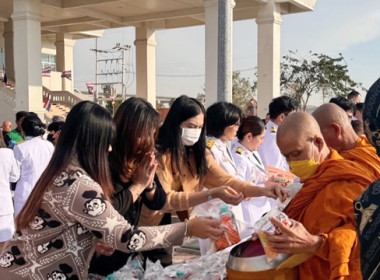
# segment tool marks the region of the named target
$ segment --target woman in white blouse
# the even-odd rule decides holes
[[[20,173],[15,160],[12,150],[6,147],[3,138],[2,133],[0,133],[0,196],[0,252],[2,248],[5,241],[10,240],[14,232],[14,220],[13,215],[14,211],[12,198],[10,186],[10,182],[14,183],[19,179]]]
[[[266,169],[257,150],[262,144],[266,132],[264,122],[259,118],[255,116],[250,116],[242,119],[237,135],[238,141],[233,143],[232,152],[238,174],[239,179],[254,183],[255,185],[263,187],[267,184],[273,184],[269,182],[267,176]],[[251,225],[252,225],[265,213],[270,210],[271,206],[269,199],[265,197],[261,197],[242,202],[243,213],[245,221],[250,221]]]
[[[25,141],[17,145],[13,149],[14,155],[21,172],[20,177],[17,183],[14,196],[15,217],[19,214],[39,178],[47,166],[52,156],[54,149],[53,144],[43,138],[45,131],[43,124],[37,115],[33,113],[29,113],[24,119],[21,126],[25,136]]]

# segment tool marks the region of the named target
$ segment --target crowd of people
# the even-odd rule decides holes
[[[197,99],[181,96],[175,100],[164,121],[150,103],[140,98],[131,97],[122,103],[112,118],[106,109],[92,102],[83,101],[73,107],[66,119],[57,118],[47,127],[34,112],[17,112],[16,117],[17,127],[12,131],[11,121],[4,121],[0,135],[1,173],[0,239],[2,250],[0,257],[0,279],[85,279],[89,273],[106,276],[123,267],[129,257],[140,252],[145,259],[160,260],[163,265],[171,265],[170,246],[182,244],[186,237],[198,237],[202,254],[208,253],[212,242],[225,234],[220,219],[192,215],[200,207],[212,207],[215,200],[228,204],[237,221],[250,228],[267,212],[276,205],[276,199],[282,201],[288,198],[286,186],[268,175],[267,167],[294,174],[302,187],[284,211],[292,220],[291,228],[272,218],[272,223],[281,230],[281,234],[266,236],[274,253],[308,253],[312,256],[299,266],[300,279],[377,279],[380,275],[378,264],[380,260],[379,229],[380,127],[379,122],[380,78],[369,91],[365,103],[360,102],[360,94],[354,91],[346,97],[334,98],[311,113],[296,112],[297,105],[291,97],[283,96],[273,99],[266,120],[253,116],[245,116],[240,108],[228,102],[218,102],[206,109]],[[172,212],[177,212],[180,222],[171,223]],[[15,183],[14,198],[10,191]]]

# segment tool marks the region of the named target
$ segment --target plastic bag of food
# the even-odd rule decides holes
[[[217,250],[218,251],[222,250],[232,245],[237,244],[240,240],[240,238],[235,219],[233,213],[229,210],[228,206],[225,204],[219,207],[221,223],[220,228],[222,228],[224,232],[224,235],[219,239],[215,241],[215,246]]]
[[[287,215],[275,208],[273,208],[267,213],[259,220],[255,224],[255,230],[258,237],[264,249],[268,262],[274,261],[278,255],[278,253],[272,251],[271,247],[268,243],[267,239],[267,235],[280,235],[281,233],[280,229],[276,227],[271,223],[270,218],[276,219],[283,223],[284,225],[291,226],[291,222]]]
[[[115,272],[108,276],[107,275],[107,279],[109,277],[113,280],[128,280],[135,279],[142,280],[144,276],[144,271],[142,258],[140,255],[134,256],[136,257],[130,256],[128,259],[126,264],[119,271]]]

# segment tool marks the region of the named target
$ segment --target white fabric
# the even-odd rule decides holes
[[[257,186],[264,187],[265,182],[268,180],[265,168],[261,161],[260,155],[256,151],[252,152],[250,151],[244,146],[238,142],[234,142],[232,149],[232,153],[234,160],[236,164],[236,168],[238,172],[238,178],[245,181],[252,182]],[[257,197],[246,200],[241,203],[243,211],[244,221],[248,227],[253,227],[255,223],[263,214],[267,212],[271,209],[271,205],[270,200],[266,197]],[[242,149],[241,153],[236,152],[238,148]]]
[[[225,170],[229,174],[237,178],[238,173],[237,172],[233,158],[230,150],[229,149],[229,143],[223,141],[219,139],[212,137],[208,137],[207,140],[213,140],[214,144],[210,150],[217,164]],[[240,203],[239,205],[230,207],[234,216],[237,221],[244,221],[243,209]],[[202,255],[206,254],[210,249],[212,244],[209,239],[199,239],[201,254]],[[239,229],[239,233],[242,233],[242,227],[238,225]]]
[[[15,217],[18,215],[25,203],[39,178],[47,166],[52,156],[54,150],[54,146],[49,141],[45,140],[41,137],[35,137],[31,139],[27,136],[26,141],[16,145],[13,149],[17,164],[20,167],[21,173],[20,179],[17,183],[14,197],[15,213]]]
[[[20,172],[13,154],[12,150],[8,148],[0,148],[0,197],[0,216],[6,215],[14,213],[11,191],[10,186],[10,182],[14,183],[18,180],[20,176]]]
[[[266,132],[263,143],[258,151],[265,166],[271,166],[279,169],[285,171],[289,171],[289,167],[285,158],[281,153],[279,149],[276,141],[276,137],[278,126],[270,120],[266,125]]]
[[[15,230],[14,219],[13,214],[10,214],[6,215],[0,216],[0,242],[4,242],[10,240],[12,237]]]

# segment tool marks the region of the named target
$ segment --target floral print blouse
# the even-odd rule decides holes
[[[0,257],[0,279],[29,279],[66,280],[86,279],[89,263],[94,252],[95,244],[101,240],[109,246],[124,252],[130,252],[148,250],[182,244],[185,231],[185,224],[181,223],[163,226],[149,227],[135,227],[127,222],[112,206],[105,198],[100,185],[90,178],[81,168],[71,165],[61,173],[47,189],[45,193],[37,215],[28,227],[15,234],[12,240],[6,243]]]

